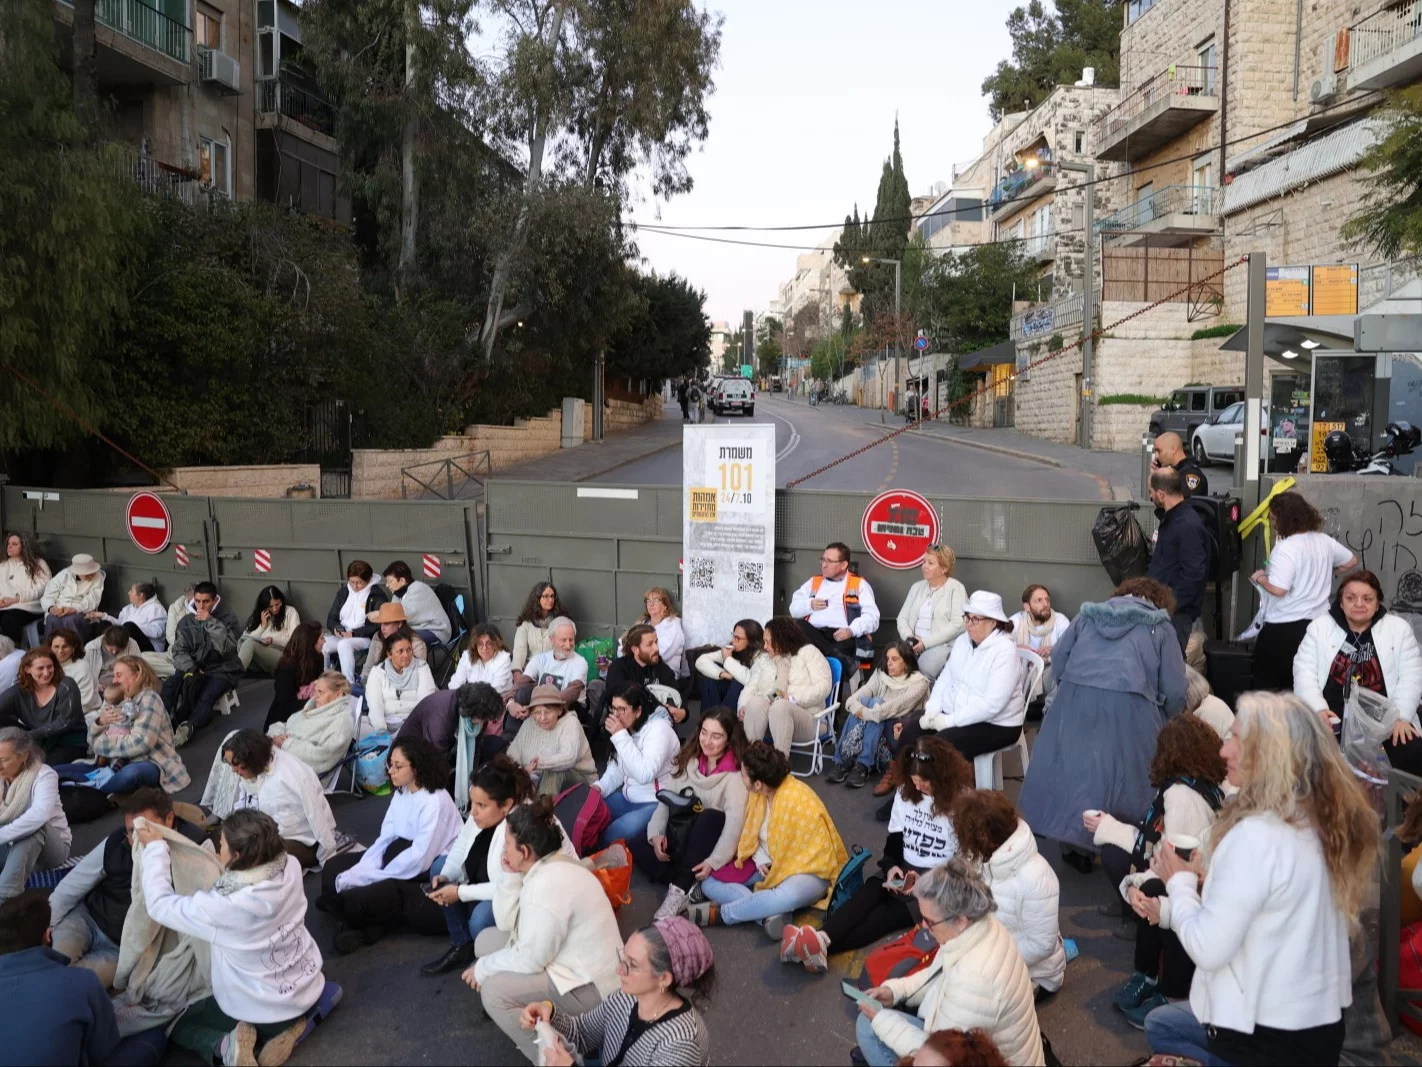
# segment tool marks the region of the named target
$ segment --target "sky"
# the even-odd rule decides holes
[[[953,166],[974,160],[991,125],[980,83],[1011,52],[1005,18],[1023,0],[709,0],[710,8],[725,15],[720,69],[716,72],[708,139],[687,161],[695,188],[667,203],[646,199],[630,213],[635,221],[667,225],[778,225],[834,223],[824,229],[786,233],[711,235],[811,247],[835,233],[857,201],[863,214],[872,212],[881,166],[891,152],[894,119],[898,116],[905,173],[913,196],[951,179]],[[712,320],[738,324],[743,310],[763,311],[795,269],[797,250],[729,245],[640,231],[635,237],[647,265],[663,274],[675,271],[707,293],[706,312]]]

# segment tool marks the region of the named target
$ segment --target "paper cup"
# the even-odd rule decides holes
[[[1201,847],[1199,839],[1193,836],[1182,834],[1169,834],[1167,839],[1174,849],[1176,853],[1182,860],[1189,861],[1197,848]]]

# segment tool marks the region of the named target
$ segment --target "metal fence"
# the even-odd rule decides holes
[[[1351,28],[1349,61],[1353,67],[1357,67],[1394,51],[1422,36],[1422,0],[1413,0],[1409,3],[1403,3],[1384,8],[1367,17]]]
[[[1120,134],[1132,119],[1162,100],[1177,96],[1202,96],[1213,97],[1218,95],[1217,67],[1211,66],[1192,66],[1171,64],[1124,97],[1117,105],[1103,115],[1096,123],[1094,141],[1099,146]]]

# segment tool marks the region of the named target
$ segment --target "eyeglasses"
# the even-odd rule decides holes
[[[388,761],[387,766],[389,770],[400,770],[409,769],[410,763],[402,761],[398,762],[392,759]]]
[[[926,930],[931,931],[937,926],[952,922],[953,920],[946,918],[941,918],[937,920],[930,920],[925,917],[920,919],[920,926]]]
[[[931,763],[934,758],[933,753],[929,752],[916,751],[909,753],[908,760],[926,763]]]
[[[836,564],[849,562],[846,560],[841,560],[837,558],[822,556],[820,561],[823,563]]]
[[[974,624],[989,621],[986,617],[972,614],[964,614],[964,620],[966,624]]]
[[[635,966],[628,958],[623,950],[619,949],[617,953],[618,958],[617,969],[619,973],[626,974],[630,974],[635,971],[643,969],[640,964]]]

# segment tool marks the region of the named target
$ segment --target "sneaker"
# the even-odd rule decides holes
[[[704,903],[707,899],[704,892],[702,881],[697,881],[690,890],[687,895],[687,905],[694,904]]]
[[[848,779],[846,783],[847,787],[853,789],[863,788],[868,783],[869,769],[864,765],[860,763],[856,763],[850,772]]]
[[[824,973],[828,966],[828,952],[829,942],[827,936],[821,931],[809,926],[801,926],[797,955],[808,973],[816,974]]]
[[[801,962],[798,951],[801,928],[793,924],[787,924],[782,933],[779,958],[782,963],[794,963]]]
[[[178,725],[174,731],[173,738],[173,744],[176,749],[184,746],[192,739],[193,729],[191,723],[186,721]]]
[[[842,762],[836,761],[826,775],[826,783],[832,785],[837,785],[843,783],[850,774],[850,767]]]
[[[761,926],[770,940],[781,940],[783,933],[793,916],[787,913],[770,916],[762,921]]]
[[[281,1067],[289,1058],[299,1040],[304,1036],[308,1021],[303,1017],[293,1023],[283,1031],[263,1044],[256,1057],[257,1067]]]
[[[227,1067],[257,1067],[257,1060],[255,1056],[256,1032],[255,1028],[251,1023],[241,1022],[224,1039],[221,1046],[222,1063]]]
[[[1136,1029],[1144,1030],[1147,1016],[1156,1009],[1170,1003],[1165,996],[1155,993],[1135,1007],[1123,1011],[1126,1021]]]
[[[675,885],[669,885],[665,898],[654,914],[653,923],[680,915],[686,910],[688,903],[688,893]]]
[[[1113,1003],[1118,1009],[1125,1011],[1135,1008],[1156,993],[1156,981],[1139,971],[1133,973],[1125,985],[1113,996]]]
[[[708,900],[688,906],[687,917],[698,926],[705,927],[719,925],[719,907]]]

